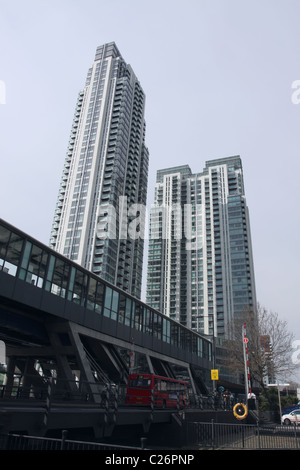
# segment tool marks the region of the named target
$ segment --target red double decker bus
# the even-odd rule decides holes
[[[167,408],[175,408],[178,406],[185,409],[188,405],[188,395],[187,390],[188,382],[150,374],[130,374],[128,378],[126,396],[126,404],[133,405],[151,405],[152,399],[154,407]]]

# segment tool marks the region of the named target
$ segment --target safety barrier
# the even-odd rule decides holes
[[[276,425],[264,427],[265,426],[246,424],[247,423],[239,424],[217,423],[213,420],[209,422],[191,422],[187,423],[187,442],[193,443],[193,446],[198,448],[227,449],[243,449],[247,450],[266,449],[300,449],[300,426],[284,426]]]
[[[145,450],[145,444],[146,438],[141,438],[141,447],[135,447],[118,445],[103,443],[69,440],[67,438],[68,433],[64,430],[60,439],[22,435],[14,434],[0,435],[0,450],[67,450],[132,450]]]
[[[42,402],[46,409],[45,420],[50,411],[52,402],[61,403],[71,402],[74,404],[93,403],[93,399],[98,398],[99,406],[116,415],[119,407],[126,406],[126,390],[127,386],[124,384],[117,384],[97,382],[93,383],[82,380],[78,381],[52,377],[39,376],[35,376],[28,374],[14,374],[13,384],[7,385],[3,379],[6,374],[3,374],[2,378],[3,382],[0,386],[0,399],[6,400],[19,400],[31,402],[35,401]],[[232,410],[234,403],[226,404],[222,394],[204,396],[196,395],[189,393],[188,398],[188,408],[204,410]],[[152,396],[151,405],[151,410],[162,407],[156,404]],[[89,393],[92,386],[93,388],[93,394]],[[181,408],[178,403],[174,407]],[[32,385],[27,386],[28,383]]]

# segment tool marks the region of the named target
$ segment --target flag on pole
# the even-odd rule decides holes
[[[242,336],[243,342],[244,357],[245,371],[245,375],[246,395],[246,399],[247,401],[249,394],[251,397],[251,390],[250,371],[248,353],[248,340],[246,332],[246,323],[244,323],[243,326]]]

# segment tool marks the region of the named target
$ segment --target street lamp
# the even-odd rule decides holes
[[[277,387],[278,389],[278,398],[279,402],[280,418],[280,423],[281,425],[282,418],[281,403],[280,392],[279,387],[287,387],[291,384],[281,384],[277,383],[279,384],[268,384],[268,387]]]

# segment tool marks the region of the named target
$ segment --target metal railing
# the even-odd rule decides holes
[[[263,428],[255,425],[241,424],[231,424],[217,423],[211,422],[189,422],[187,428],[187,442],[193,450],[209,449],[230,450],[295,450],[300,449],[300,429],[295,426],[277,426],[273,428]],[[55,438],[41,437],[13,434],[0,435],[0,450],[118,450],[147,450],[145,444],[147,439],[143,437],[140,440],[142,444],[138,447],[85,441],[67,440],[68,431],[62,431],[62,438]]]
[[[141,438],[141,447],[135,447],[110,444],[84,441],[68,440],[67,437],[67,431],[62,431],[62,435],[61,439],[57,438],[51,438],[12,434],[0,435],[0,450],[54,450],[132,450],[146,450],[145,446],[146,438]]]
[[[258,425],[242,424],[215,423],[213,419],[211,422],[193,422],[187,423],[187,441],[191,443],[198,448],[225,449],[243,449],[247,450],[268,449],[300,449],[300,428],[294,425],[288,426],[283,426],[277,425],[266,427]]]
[[[102,380],[100,381],[90,382],[83,380],[78,381],[59,378],[25,374],[14,374],[13,382],[7,383],[0,383],[0,399],[7,401],[21,400],[30,402],[51,403],[96,404],[105,408],[116,409],[121,406],[126,406],[126,384],[118,384],[106,383]],[[222,394],[204,396],[198,395],[194,395],[190,390],[188,394],[188,408],[207,410],[224,410],[232,409],[233,403],[226,407]],[[159,406],[155,403],[153,408],[162,408]]]
[[[55,377],[37,376],[26,374],[14,374],[13,381],[9,384],[4,381],[0,386],[0,398],[6,400],[41,401],[45,401],[51,393],[51,399],[60,402],[66,402],[68,401],[81,403],[94,402],[98,403],[102,401],[102,396],[105,386],[108,389],[107,396],[110,396],[111,401],[115,400],[116,390],[118,387],[119,391],[118,395],[122,401],[126,390],[126,385],[120,385],[116,386],[111,384],[106,384],[99,381],[91,382],[83,380],[78,381],[74,380],[69,380]]]

